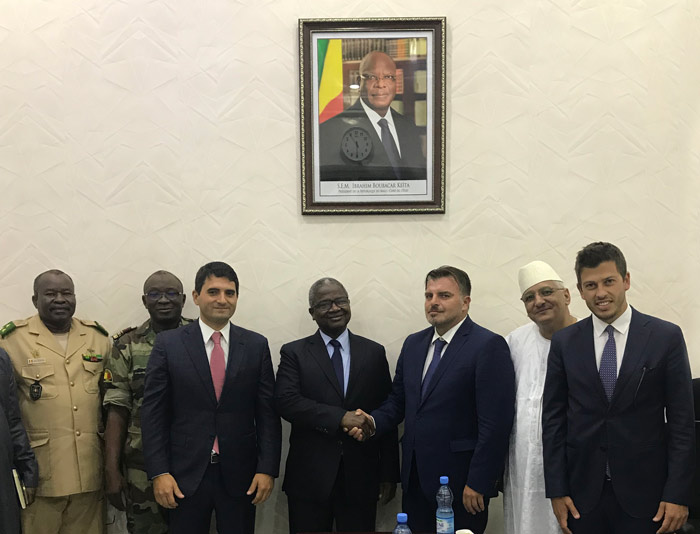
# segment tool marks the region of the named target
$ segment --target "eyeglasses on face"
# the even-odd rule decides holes
[[[388,75],[378,76],[374,74],[366,73],[368,74],[363,74],[359,77],[364,80],[368,82],[375,83],[381,79],[382,81],[387,82],[396,82],[396,75]]]
[[[349,298],[344,297],[331,300],[324,300],[319,302],[312,306],[312,309],[318,312],[323,313],[327,312],[332,308],[333,304],[340,308],[346,308],[349,306],[350,302]]]
[[[563,290],[566,288],[554,288],[545,286],[541,288],[535,292],[528,292],[523,295],[521,299],[526,305],[534,302],[536,294],[543,298],[551,297],[555,291]]]
[[[148,292],[144,295],[146,299],[152,302],[156,302],[164,296],[169,300],[172,301],[178,300],[182,295],[180,291],[173,290],[161,291],[153,290]]]

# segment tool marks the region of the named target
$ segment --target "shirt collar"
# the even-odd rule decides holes
[[[382,118],[386,119],[389,124],[395,129],[394,124],[392,110],[390,107],[389,109],[384,117],[381,116],[364,102],[362,98],[360,98],[360,102],[363,108],[369,119],[372,124],[376,125]]]
[[[200,328],[202,332],[203,339],[205,344],[210,340],[211,336],[215,330],[206,324],[199,318],[198,320]],[[223,339],[228,345],[229,340],[230,330],[230,320],[226,326],[220,331]]]
[[[468,316],[468,315],[454,326],[451,328],[441,336],[434,329],[434,334],[431,342],[431,346],[438,338],[442,338],[447,344],[449,344],[457,331],[461,326]]]
[[[611,324],[615,330],[621,334],[625,335],[629,328],[632,315],[632,308],[628,303],[626,310]],[[594,314],[592,314],[592,319],[594,332],[594,336],[597,337],[602,336],[608,324],[599,318]]]
[[[347,350],[349,343],[349,330],[346,328],[336,339],[339,341],[343,350]],[[324,345],[327,347],[329,343],[333,338],[332,338],[319,329],[319,332],[324,342]]]

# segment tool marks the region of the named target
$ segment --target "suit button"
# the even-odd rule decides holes
[[[77,411],[78,409],[78,407],[74,405],[72,409],[74,410],[72,411]]]
[[[40,378],[40,374],[37,373],[36,375],[36,379],[39,379]]]
[[[70,359],[66,359],[65,363],[67,366],[70,362]]]
[[[82,433],[78,430],[76,430],[75,434],[77,435],[75,436],[80,436],[81,434]]]
[[[73,381],[71,381],[70,384],[71,387],[75,387],[73,386],[75,385]]]

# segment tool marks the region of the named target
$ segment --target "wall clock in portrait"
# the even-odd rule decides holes
[[[365,160],[372,153],[372,141],[369,134],[364,128],[354,127],[347,130],[343,136],[341,142],[341,149],[343,154],[352,161],[361,162]]]

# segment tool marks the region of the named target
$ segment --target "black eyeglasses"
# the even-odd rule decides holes
[[[182,293],[178,291],[174,290],[160,291],[152,290],[145,294],[146,299],[152,302],[156,302],[164,296],[169,300],[172,301],[178,300],[182,295]]]
[[[349,306],[350,302],[349,298],[344,297],[331,300],[324,300],[317,303],[311,307],[314,310],[321,313],[324,313],[328,311],[332,308],[333,304],[340,308],[345,308]]]

